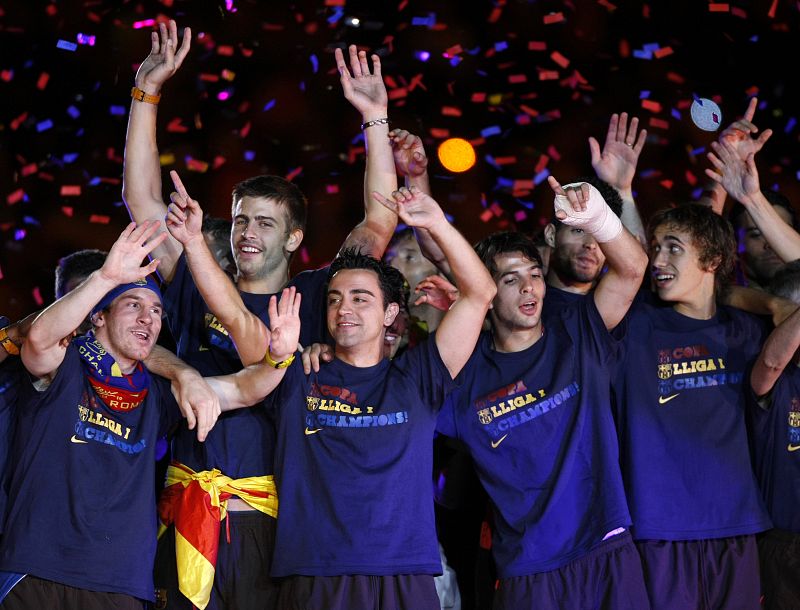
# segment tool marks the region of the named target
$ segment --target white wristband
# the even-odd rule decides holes
[[[564,224],[582,229],[593,236],[597,242],[604,243],[613,240],[621,234],[623,226],[619,218],[607,204],[599,191],[589,183],[590,195],[584,211],[575,211],[566,196],[556,194],[554,204],[555,211],[563,211],[567,217],[558,220]],[[571,187],[578,188],[584,183],[572,183],[563,186],[564,190]]]

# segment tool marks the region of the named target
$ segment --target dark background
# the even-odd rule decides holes
[[[776,132],[758,158],[763,186],[777,187],[798,201],[797,125],[800,24],[797,2],[762,0],[714,5],[698,0],[679,2],[544,1],[448,2],[405,0],[393,2],[320,0],[289,3],[247,1],[16,1],[0,3],[0,312],[15,319],[53,300],[53,267],[59,257],[85,246],[107,249],[129,220],[121,198],[122,153],[134,70],[149,52],[149,27],[133,28],[135,21],[172,18],[194,30],[193,48],[182,69],[165,87],[159,113],[159,146],[166,159],[163,170],[177,169],[190,191],[212,215],[229,217],[231,185],[259,172],[291,176],[310,198],[309,226],[294,271],[329,261],[350,228],[362,218],[363,149],[357,112],[343,99],[334,66],[332,48],[354,42],[381,54],[391,98],[390,115],[394,125],[422,134],[432,161],[433,193],[470,241],[503,227],[535,232],[552,213],[552,196],[543,178],[550,171],[563,182],[590,171],[587,136],[603,137],[612,111],[636,113],[650,132],[634,186],[645,217],[655,209],[696,197],[704,182],[705,148],[715,136],[692,125],[688,110],[694,95],[714,99],[721,105],[725,125],[742,113],[754,92],[762,102],[755,123]],[[449,134],[475,142],[479,163],[466,174],[450,174],[435,161],[436,145]],[[79,33],[95,37],[95,45],[78,45],[74,52],[57,48],[59,40],[75,43]],[[188,158],[209,163],[206,172],[189,170]],[[635,56],[647,45],[662,50],[648,59]],[[658,112],[642,107],[642,97],[661,105]],[[565,68],[552,58],[555,51],[570,61]],[[564,20],[546,24],[549,15],[560,13]],[[427,63],[416,58],[420,50],[431,53]],[[348,17],[359,17],[360,27],[349,26]],[[80,195],[70,195],[64,187],[80,187]],[[166,128],[173,120],[182,132]]]

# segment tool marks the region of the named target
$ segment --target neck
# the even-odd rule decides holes
[[[120,356],[107,346],[111,342],[104,341],[103,337],[98,335],[95,328],[95,338],[103,347],[109,355],[113,357],[115,362],[122,372],[126,375],[130,374],[135,368],[139,361],[122,356]]]
[[[263,278],[257,277],[246,277],[240,272],[237,277],[236,284],[239,291],[255,294],[272,294],[280,292],[288,283],[289,277],[288,266],[284,268],[276,271]]]
[[[497,324],[492,323],[492,337],[494,350],[503,353],[513,353],[522,351],[532,346],[542,338],[543,334],[543,327],[540,319],[535,327],[527,329],[510,329]]]
[[[677,302],[673,304],[673,309],[677,312],[683,315],[694,319],[703,320],[707,320],[711,318],[716,314],[717,308],[713,292],[708,298],[698,298],[692,301],[684,302]]]
[[[547,285],[569,292],[579,294],[587,294],[592,288],[594,284],[593,282],[582,282],[565,278],[559,274],[556,270],[551,267],[548,271],[546,278]]]
[[[379,346],[368,345],[370,346],[360,345],[349,347],[344,347],[336,345],[334,349],[335,357],[352,366],[360,368],[364,368],[373,366],[379,363],[384,358],[383,351],[382,338]]]

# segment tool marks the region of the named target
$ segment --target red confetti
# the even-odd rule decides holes
[[[681,75],[677,73],[673,72],[668,72],[666,76],[668,80],[677,84],[682,84],[685,82],[685,78]]]
[[[177,117],[169,122],[167,126],[167,131],[170,132],[180,133],[184,133],[188,132],[188,127],[182,124],[181,118]]]
[[[556,80],[560,77],[558,71],[544,70],[539,71],[539,80],[543,81],[546,80]]]
[[[527,82],[527,76],[524,74],[515,74],[513,75],[509,75],[508,78],[509,83],[514,84],[523,83]]]
[[[486,99],[486,93],[484,92],[481,92],[477,93],[473,93],[471,97],[471,101],[475,103],[481,103],[485,101]]]
[[[685,177],[688,184],[692,186],[694,186],[697,184],[698,180],[697,178],[691,171],[687,170],[685,173]]]
[[[303,171],[303,167],[302,166],[298,166],[298,167],[292,170],[286,175],[285,179],[290,182],[296,177]]]
[[[429,132],[432,137],[438,139],[447,138],[451,135],[448,129],[434,128],[430,128]]]
[[[28,112],[26,111],[11,121],[10,126],[13,131],[17,130],[20,124],[28,118]]]
[[[441,111],[444,116],[451,116],[458,117],[462,116],[462,111],[458,107],[448,106],[443,106]]]
[[[32,294],[33,298],[37,305],[37,306],[41,307],[43,305],[44,301],[41,295],[41,292],[39,287],[38,286],[33,289]]]
[[[564,16],[562,12],[558,12],[556,13],[552,13],[543,17],[543,22],[546,25],[562,22],[565,20]]]
[[[61,210],[64,215],[68,217],[73,217],[74,209],[73,207],[69,206],[63,206],[62,205]]]
[[[219,45],[217,48],[217,54],[224,56],[232,56],[234,53],[234,47],[229,45]]]
[[[647,99],[643,99],[641,102],[641,105],[644,109],[649,110],[652,112],[658,113],[662,111],[662,105],[658,102]]]
[[[538,174],[540,172],[546,167],[550,159],[548,155],[542,154],[539,159],[534,169],[534,173]]]
[[[553,61],[562,68],[567,68],[571,62],[566,57],[557,51],[553,51],[550,56]]]
[[[44,90],[48,83],[50,77],[47,72],[42,72],[37,81],[36,87],[40,90]]]
[[[612,11],[616,10],[617,6],[611,3],[606,0],[597,0],[599,5],[609,10],[609,12],[614,12]]]
[[[480,220],[485,223],[489,221],[492,218],[493,214],[491,210],[487,209],[482,212],[480,216]]]
[[[770,8],[768,12],[768,17],[772,19],[775,17],[778,1],[779,0],[773,0],[773,1]]]
[[[528,46],[528,50],[535,51],[542,51],[546,50],[546,42],[542,41],[529,41]]]
[[[539,115],[539,112],[532,108],[524,104],[520,104],[520,109],[527,114],[532,117],[535,117]]]
[[[670,126],[667,121],[651,117],[649,120],[649,126],[657,128],[666,129]]]
[[[60,196],[81,196],[81,187],[78,185],[62,185],[60,191]]]
[[[667,189],[671,189],[673,185],[673,181],[668,179],[666,179],[659,182],[660,185]]]
[[[10,82],[13,78],[13,71],[11,70],[2,70],[2,72],[0,72],[0,78],[2,78],[2,80],[6,82]]]
[[[335,184],[328,184],[330,185],[326,185],[326,193],[329,194],[338,194],[339,192],[339,185]]]
[[[22,200],[25,194],[23,189],[20,188],[13,192],[7,196],[7,201],[8,205],[12,205]]]
[[[102,224],[109,224],[110,220],[110,216],[96,214],[92,214],[89,219],[89,223]]]
[[[21,168],[22,176],[27,176],[35,173],[38,171],[38,167],[36,163],[30,163]]]
[[[673,50],[671,47],[667,46],[654,51],[654,56],[658,59],[671,55],[675,52]]]
[[[730,5],[726,3],[709,3],[708,7],[710,12],[729,12]]]
[[[208,169],[209,163],[204,161],[190,158],[186,163],[187,168],[189,171],[193,171],[201,173],[205,173]]]

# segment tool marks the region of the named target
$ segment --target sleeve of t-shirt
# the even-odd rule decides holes
[[[435,341],[435,333],[414,348],[406,350],[395,362],[397,366],[418,381],[418,387],[424,402],[435,410],[441,409],[447,395],[458,386],[458,381],[451,379],[450,373],[442,359]]]
[[[151,389],[156,391],[157,402],[160,412],[159,432],[158,433],[159,438],[167,435],[180,420],[183,417],[177,402],[174,397],[171,390],[170,383],[167,379],[151,374]]]
[[[300,343],[305,347],[315,343],[333,343],[326,329],[326,312],[327,306],[325,290],[327,282],[329,267],[324,267],[319,269],[303,271],[293,278],[290,282],[302,296],[301,305],[301,328]]]

